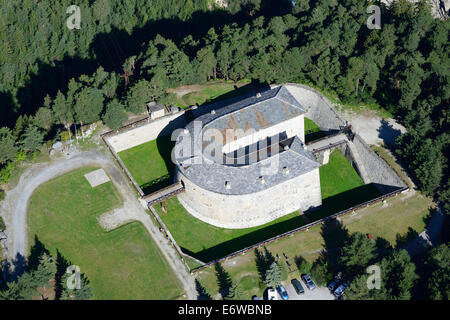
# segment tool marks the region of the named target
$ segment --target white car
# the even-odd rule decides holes
[[[274,288],[270,288],[272,287],[268,288],[267,293],[268,300],[278,300],[277,293]]]

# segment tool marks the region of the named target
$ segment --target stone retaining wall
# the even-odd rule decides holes
[[[363,140],[357,133],[353,140],[354,145],[365,167],[370,180],[378,189],[382,194],[386,194],[400,188],[405,188],[408,186],[406,184],[385,161],[378,156]]]
[[[286,86],[291,93],[307,110],[305,117],[311,119],[319,126],[321,130],[330,133],[340,130],[342,127],[346,126],[346,122],[338,113],[334,108],[329,100],[319,92],[309,87],[303,85],[291,83],[287,83]]]
[[[117,153],[144,143],[154,140],[159,137],[169,135],[176,129],[185,127],[186,123],[184,112],[183,110],[173,114],[169,114],[161,118],[144,122],[140,121],[140,125],[135,127],[131,127],[126,131],[115,134],[110,134],[104,138],[110,143],[109,144]]]

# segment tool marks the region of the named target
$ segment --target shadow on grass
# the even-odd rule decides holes
[[[373,199],[381,195],[375,185],[371,183],[341,193],[327,198],[322,200],[322,206],[320,209],[308,212],[306,215],[311,221],[315,221],[339,212],[346,209]]]
[[[30,250],[30,254],[28,258],[28,267],[30,271],[32,271],[36,270],[39,264],[39,260],[42,256],[44,254],[50,255],[49,251],[45,246],[39,239],[37,235],[35,235],[34,239],[34,243],[31,247]]]
[[[249,233],[198,252],[193,252],[186,248],[181,247],[183,252],[197,259],[206,263],[215,260],[242,249],[266,240],[281,234],[300,227],[306,224],[303,218],[300,215],[290,219]],[[362,186],[328,198],[323,201],[323,205],[321,209],[308,213],[307,215],[311,222],[321,219],[348,208],[372,199],[380,195],[377,189],[372,184]],[[331,245],[327,247],[332,248]]]
[[[264,252],[260,251],[257,247],[254,251],[255,255],[255,260],[258,272],[259,275],[261,280],[264,281],[266,273],[272,263],[275,262],[275,258],[272,254],[272,253],[268,251],[266,247],[264,247]]]
[[[159,153],[161,157],[164,161],[168,172],[168,174],[161,176],[156,179],[139,186],[146,195],[154,192],[160,189],[167,187],[173,183],[174,175],[174,165],[171,159],[171,155],[175,142],[171,140],[171,136],[163,136],[156,139],[157,148]],[[151,168],[148,169],[151,170]]]
[[[215,264],[215,269],[218,283],[219,291],[219,292],[222,296],[223,297],[227,297],[232,286],[232,282],[231,278],[229,274],[223,267],[220,262]]]
[[[402,234],[397,233],[396,238],[396,245],[395,243],[396,248],[402,248],[409,242],[413,240],[419,236],[419,234],[417,231],[410,227],[408,227],[408,232],[407,230],[406,234],[400,235]]]
[[[181,248],[183,252],[205,263],[225,256],[236,251],[263,241],[278,235],[302,226],[305,224],[300,215],[290,219],[249,233],[240,237],[238,237],[195,253],[185,248]]]
[[[206,290],[197,279],[195,279],[195,283],[197,294],[197,300],[212,300],[211,296],[208,294]]]
[[[335,219],[331,219],[324,222],[321,227],[321,235],[323,239],[324,243],[324,249],[318,259],[319,262],[327,263],[327,268],[329,273],[336,273],[342,271],[338,261],[340,250],[344,245],[350,236],[349,232],[345,226],[339,220]]]

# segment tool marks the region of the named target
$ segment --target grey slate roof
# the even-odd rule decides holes
[[[190,155],[176,156],[178,169],[190,180],[204,189],[223,194],[242,194],[258,192],[318,168],[320,164],[310,151],[304,149],[302,141],[297,137],[293,138],[288,149],[272,155],[258,162],[240,166],[227,165],[213,161],[202,154],[202,130],[194,130],[194,121],[201,121],[202,129],[210,127],[221,129],[226,128],[231,120],[234,125],[243,126],[244,131],[247,121],[257,131],[264,127],[265,122],[260,122],[262,114],[267,123],[267,127],[307,112],[305,110],[284,86],[260,93],[260,96],[253,96],[224,106],[211,113],[204,114],[188,124],[183,138],[188,136],[195,137],[191,140],[191,151]],[[230,185],[231,189],[226,189],[226,182]],[[286,174],[283,168],[287,168],[290,173]],[[247,117],[243,116],[244,109]],[[274,172],[270,172],[269,168],[272,168]],[[265,183],[261,183],[261,176]]]

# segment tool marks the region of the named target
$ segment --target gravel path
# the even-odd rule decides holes
[[[76,154],[66,159],[44,164],[35,165],[25,171],[16,187],[6,192],[6,199],[1,203],[0,212],[6,223],[7,245],[7,256],[9,260],[15,259],[18,255],[27,256],[27,221],[26,217],[28,201],[35,189],[40,185],[52,179],[57,176],[85,166],[94,165],[100,166],[106,171],[124,199],[123,207],[100,217],[99,222],[108,229],[114,228],[130,221],[139,221],[145,226],[157,244],[182,284],[189,300],[197,298],[194,279],[186,270],[173,248],[155,226],[143,207],[136,198],[135,194],[121,172],[116,166],[111,158],[97,152],[86,152]]]
[[[401,134],[406,132],[406,129],[400,124],[393,119],[384,119],[380,117],[374,112],[366,111],[359,113],[355,113],[348,110],[344,110],[340,112],[344,119],[350,122],[354,131],[360,135],[367,144],[374,145],[382,143],[388,145],[394,145],[396,138]]]

